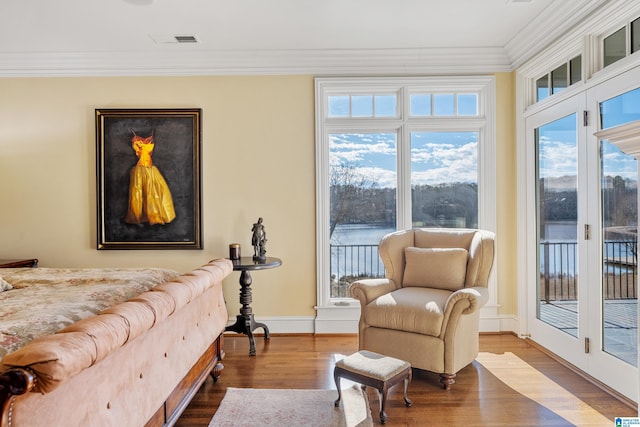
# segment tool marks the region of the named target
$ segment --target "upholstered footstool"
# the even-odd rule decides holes
[[[388,390],[401,381],[404,381],[404,400],[407,407],[411,406],[412,401],[407,398],[407,389],[412,377],[411,363],[365,350],[362,350],[344,358],[336,363],[334,370],[334,378],[338,393],[338,398],[335,402],[335,407],[339,406],[342,395],[341,394],[340,379],[344,378],[362,384],[363,389],[367,386],[374,387],[379,392],[380,406],[380,420],[382,424],[386,423],[387,417],[385,410],[386,399]]]

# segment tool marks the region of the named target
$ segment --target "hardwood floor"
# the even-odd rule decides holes
[[[480,342],[481,353],[475,362],[459,372],[451,391],[447,392],[440,388],[437,374],[415,370],[408,394],[413,403],[412,407],[405,408],[402,397],[402,386],[396,386],[389,391],[386,410],[388,417],[387,426],[438,426],[453,425],[476,426],[612,426],[615,417],[638,417],[637,410],[612,397],[526,342],[512,335],[482,335]],[[216,384],[209,377],[176,424],[180,427],[207,426],[224,395],[226,387],[313,389],[335,389],[333,378],[333,365],[338,358],[357,351],[357,336],[273,336],[268,341],[256,336],[257,357],[248,356],[249,344],[247,336],[231,335],[225,337],[225,369]],[[378,398],[374,390],[368,389],[374,422],[378,425]]]

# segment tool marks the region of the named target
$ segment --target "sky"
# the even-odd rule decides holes
[[[411,185],[432,185],[461,182],[477,182],[478,132],[411,132]],[[330,135],[330,163],[352,165],[370,182],[375,182],[379,188],[395,188],[397,184],[397,134],[393,132],[355,133],[334,133]],[[556,178],[574,176],[578,173],[577,122],[576,113],[541,126],[538,135],[538,162],[541,178]],[[417,94],[410,97],[410,115],[418,117],[426,116],[477,115],[477,94]],[[329,115],[333,117],[396,117],[396,95],[365,95],[361,96],[329,96]],[[601,129],[626,123],[640,118],[640,88],[602,102],[600,108]],[[621,176],[626,179],[637,180],[637,161],[605,141],[602,146],[602,166],[605,176]]]
[[[477,182],[477,132],[414,132],[412,136],[411,161],[412,185],[451,183],[458,182]],[[395,188],[397,180],[397,139],[395,133],[341,133],[331,135],[330,150],[330,160],[332,164],[345,164],[352,165],[371,182],[376,182],[379,188]],[[577,175],[577,148],[575,140],[575,131],[564,129],[556,123],[555,126],[540,128],[539,158],[540,176],[546,178],[556,178]],[[603,153],[602,166],[606,176],[621,176],[626,179],[637,180],[637,161],[632,157],[623,153],[612,144],[604,142],[602,147]]]
[[[412,184],[417,185],[427,184],[432,185],[459,182],[477,182],[477,150],[478,132],[413,132],[411,138],[411,156]],[[397,183],[397,138],[395,133],[338,133],[330,135],[330,163],[335,164],[345,164],[352,165],[371,182],[376,182],[379,188],[395,188]]]
[[[552,178],[568,176],[575,176],[578,172],[576,136],[576,116],[572,114],[543,126],[539,128],[539,161],[540,177],[547,178]],[[605,141],[602,145],[602,166],[605,176],[621,176],[626,179],[637,180],[637,162],[632,156],[622,153],[617,147]]]

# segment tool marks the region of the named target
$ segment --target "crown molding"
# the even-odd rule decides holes
[[[503,48],[422,48],[418,49],[368,49],[233,51],[192,50],[187,52],[163,51],[143,54],[132,52],[50,53],[10,53],[0,54],[0,77],[100,76],[166,76],[284,74],[341,75],[400,75],[453,73],[457,74],[511,71],[510,61]]]
[[[629,17],[640,13],[640,3],[626,0],[608,0],[605,7],[590,11],[590,15],[582,19],[569,30],[563,33],[562,37],[549,44],[545,50],[530,56],[527,62],[517,67],[519,73],[528,78],[536,78],[563,63],[573,56],[581,53],[586,56],[582,63],[587,67],[588,79],[600,68],[594,68],[594,55],[598,55],[598,36],[612,29],[616,29],[627,21]]]
[[[615,5],[626,4],[626,0],[584,0],[576,1],[556,0],[540,14],[503,47],[492,47],[377,49],[273,50],[206,50],[202,49],[178,50],[173,46],[151,52],[108,52],[50,53],[38,52],[0,53],[0,77],[101,76],[164,76],[293,74],[332,75],[412,75],[463,74],[509,72],[521,66],[567,34],[599,9],[612,9]]]
[[[505,50],[511,61],[512,68],[516,69],[564,35],[572,28],[598,9],[604,8],[610,0],[595,0],[571,1],[561,0],[556,0],[551,7],[546,8],[542,13],[538,15],[511,40],[505,46]]]

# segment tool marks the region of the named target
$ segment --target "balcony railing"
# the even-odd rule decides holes
[[[578,255],[577,255],[577,242],[541,242],[540,247],[540,288],[541,298],[544,302],[563,300],[577,300]],[[603,246],[604,265],[603,270],[603,287],[604,299],[637,299],[637,293],[637,243],[633,241],[606,241]]]
[[[368,278],[377,278],[384,277],[384,266],[379,256],[377,243],[369,245],[330,245],[331,254],[330,258],[331,290],[330,296],[333,298],[342,298],[349,297],[348,290],[349,284],[357,279]]]
[[[576,242],[541,242],[540,247],[540,297],[547,302],[561,300],[575,300],[577,296],[578,259]],[[378,245],[331,245],[330,269],[331,275],[331,298],[349,298],[348,290],[349,284],[355,280],[365,278],[377,278],[384,277],[384,266],[378,254]],[[605,262],[603,274],[603,290],[606,299],[637,299],[637,243],[633,241],[606,241],[603,247],[603,255]]]

